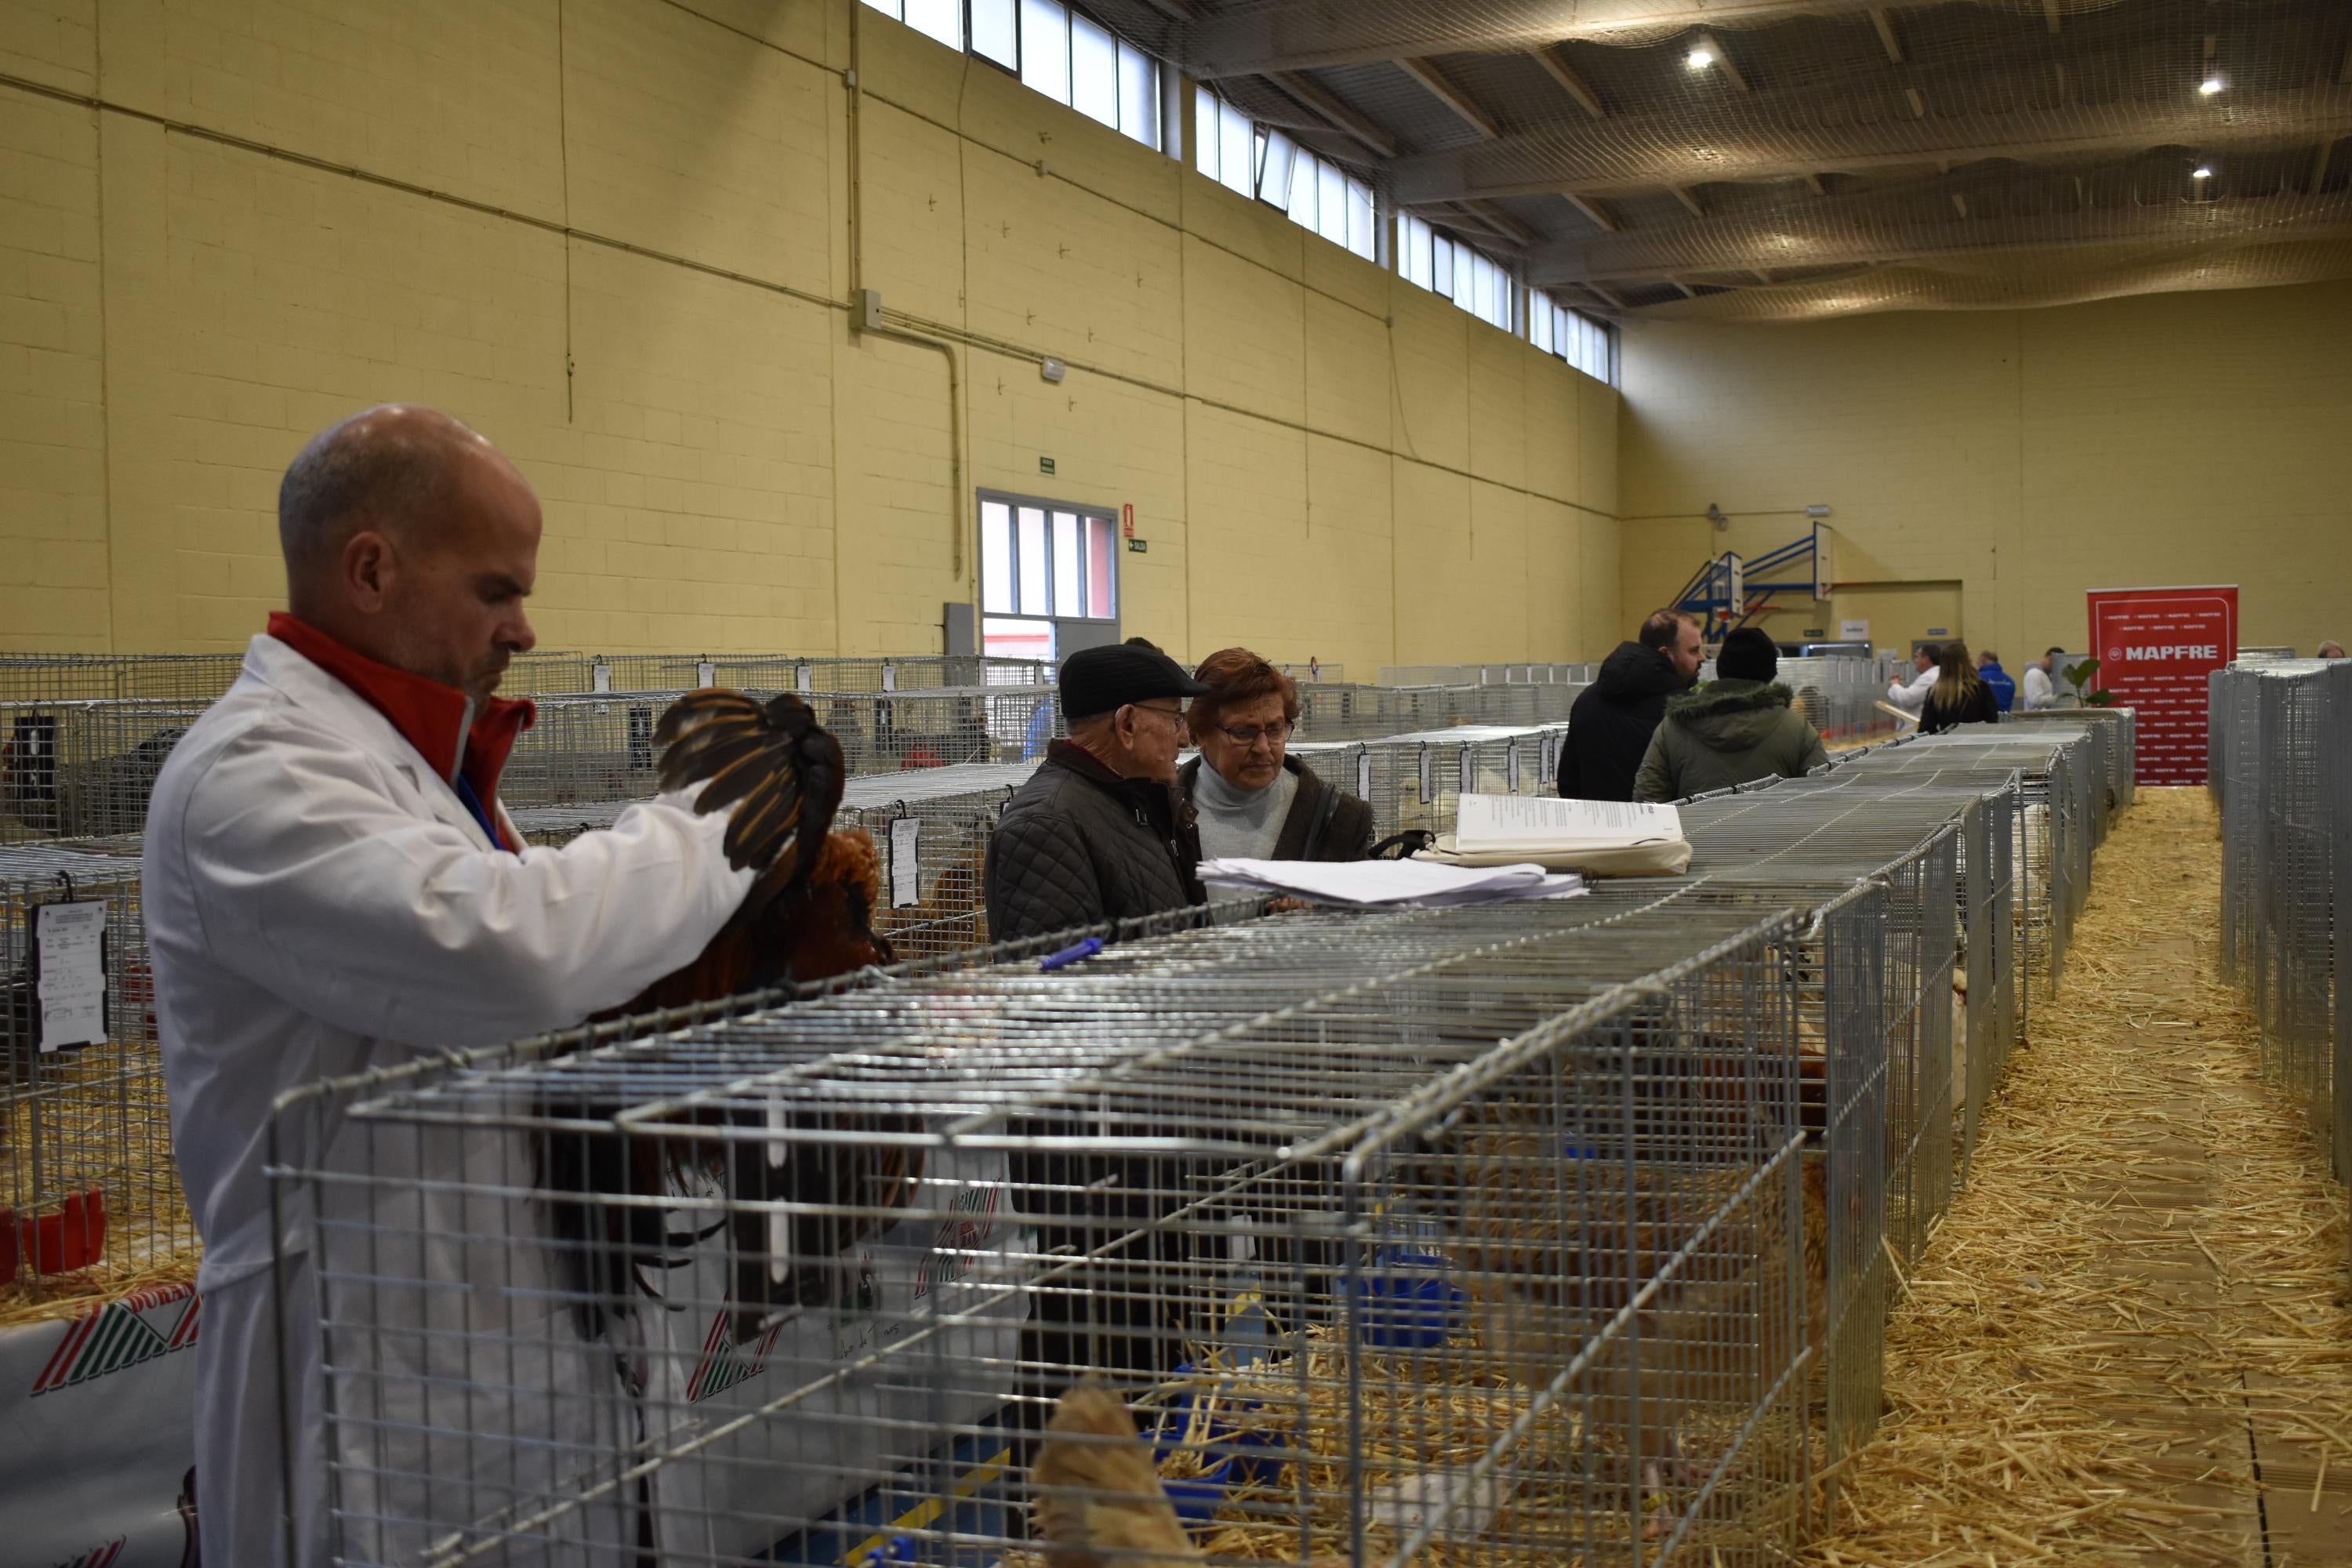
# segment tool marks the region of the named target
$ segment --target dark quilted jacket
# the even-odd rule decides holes
[[[1205,901],[1196,876],[1200,851],[1191,809],[1166,782],[1119,778],[1081,747],[1057,740],[1038,770],[1010,801],[991,839],[984,869],[984,896],[992,939],[1020,940],[1077,927],[1161,912]]]

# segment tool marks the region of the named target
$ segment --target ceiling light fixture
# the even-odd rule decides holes
[[[2200,166],[2192,171],[2191,175],[2192,179],[2202,180],[2210,178],[2213,171],[2208,166]]]
[[[2209,97],[2223,91],[2224,84],[2219,76],[2207,78],[2200,83],[2198,89],[2200,94]]]
[[[1709,50],[1702,47],[1692,49],[1686,57],[1686,67],[1693,70],[1702,70],[1714,64],[1714,57]]]

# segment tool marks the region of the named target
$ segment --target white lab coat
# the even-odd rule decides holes
[[[412,1521],[474,1515],[543,1494],[593,1448],[610,1363],[566,1338],[559,1305],[531,1324],[513,1322],[518,1279],[549,1271],[537,1218],[520,1202],[424,1191],[419,1175],[528,1186],[528,1152],[509,1131],[368,1130],[335,1120],[293,1125],[279,1157],[300,1168],[375,1172],[397,1186],[337,1189],[317,1228],[352,1254],[306,1255],[312,1217],[291,1208],[280,1218],[289,1281],[284,1346],[277,1341],[270,1197],[264,1172],[272,1100],[285,1089],[446,1048],[478,1047],[562,1026],[624,1001],[697,955],[739,905],[752,879],[725,863],[722,814],[698,818],[677,802],[647,803],[561,849],[497,850],[450,787],[372,705],[280,641],[255,637],[237,683],[191,728],[161,773],[150,808],[144,862],[144,909],[177,1163],[204,1246],[196,1420],[199,1521],[206,1560],[248,1568],[287,1563],[277,1363],[293,1372],[286,1415],[304,1450],[294,1470],[295,1564],[327,1560],[325,1447],[347,1461],[339,1498],[352,1561],[386,1561],[417,1543]],[[338,1387],[335,1429],[323,1432],[320,1333],[307,1278],[321,1267],[356,1280],[329,1290],[334,1317],[380,1322],[406,1311],[419,1335],[338,1337],[334,1363],[372,1371]],[[499,1445],[499,1430],[545,1430],[554,1409],[581,1432],[579,1444]],[[335,1223],[362,1215],[392,1229],[365,1237]]]
[[[2032,711],[2054,709],[2058,703],[2053,677],[2037,663],[2028,666],[2023,678],[2022,704],[2025,710]]]
[[[1938,670],[1932,667],[1927,670],[1916,672],[1907,684],[1898,682],[1890,684],[1888,700],[1891,704],[1914,716],[1919,715],[1923,710],[1925,703],[1937,679]]]

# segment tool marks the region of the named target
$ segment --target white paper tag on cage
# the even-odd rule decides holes
[[[81,900],[40,905],[37,917],[37,993],[40,1009],[38,1050],[45,1055],[64,1048],[101,1043],[107,1038],[104,938],[107,907],[103,900]]]
[[[1434,799],[1433,773],[1433,756],[1431,747],[1425,743],[1419,748],[1419,799],[1422,804],[1429,804]]]
[[[1451,1492],[1463,1478],[1454,1473],[1410,1472],[1383,1486],[1370,1489],[1364,1493],[1371,1521],[1386,1525],[1401,1536],[1413,1532],[1433,1518],[1438,1521],[1434,1530],[1438,1539],[1466,1540],[1484,1535],[1492,1525],[1498,1510],[1496,1501],[1479,1494],[1490,1491],[1493,1482],[1474,1488],[1472,1496],[1450,1510],[1447,1507]]]
[[[1475,794],[1476,779],[1476,764],[1474,748],[1465,744],[1459,752],[1457,794]]]
[[[613,689],[613,673],[611,665],[600,662],[592,667],[592,690],[597,693],[610,693]]]
[[[1372,794],[1372,771],[1371,759],[1369,751],[1360,750],[1357,761],[1357,796],[1369,802]]]
[[[1520,742],[1512,740],[1507,748],[1507,785],[1509,793],[1516,794],[1521,793],[1521,754]]]
[[[696,665],[698,686],[701,688],[709,688],[715,685],[716,666],[712,661],[703,660]]]
[[[796,666],[795,676],[796,690],[803,695],[814,693],[813,668],[807,662],[801,662]]]
[[[890,866],[890,900],[892,909],[911,907],[920,902],[919,848],[920,822],[919,817],[907,816],[893,819],[889,831]]]
[[[895,666],[886,662],[881,668],[881,690],[887,692],[895,692],[898,689]]]

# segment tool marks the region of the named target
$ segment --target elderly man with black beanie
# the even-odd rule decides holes
[[[1778,649],[1762,630],[1744,626],[1727,635],[1717,660],[1717,679],[1687,694],[1672,699],[1640,767],[1633,798],[1651,803],[1673,801],[1775,775],[1794,778],[1826,762],[1826,752],[1813,726],[1793,709],[1790,689],[1776,682]]]
[[[1075,652],[1063,662],[1058,683],[1070,738],[1053,742],[1039,770],[1009,803],[991,839],[982,879],[992,939],[1009,942],[1073,928],[1162,912],[1206,901],[1196,873],[1201,852],[1192,813],[1175,785],[1177,757],[1184,738],[1184,702],[1209,691],[1159,649],[1140,639]]]

